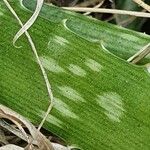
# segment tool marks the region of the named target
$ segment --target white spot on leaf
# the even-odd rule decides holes
[[[84,77],[86,74],[86,72],[80,67],[76,65],[72,64],[70,64],[68,68],[72,73],[78,76]]]
[[[45,56],[41,57],[40,58],[40,59],[42,63],[43,67],[52,72],[57,73],[61,73],[66,71],[60,66],[58,64],[54,59],[47,57],[43,57]]]
[[[64,38],[59,36],[55,36],[54,39],[54,41],[62,46],[64,46],[70,42]]]
[[[46,119],[46,121],[52,124],[61,128],[62,128],[62,126],[63,122],[59,120],[59,119],[55,117],[50,114],[49,114]],[[42,118],[45,116],[46,112],[42,111],[41,112],[40,110],[38,115]]]
[[[62,86],[58,87],[62,95],[68,98],[69,99],[70,99],[74,101],[80,101],[84,102],[85,101],[79,93],[75,90],[70,87],[66,86]]]
[[[68,105],[61,100],[57,98],[54,98],[54,108],[61,112],[62,115],[65,116],[72,118],[77,118],[75,119],[79,118],[75,113],[71,112],[71,111]]]
[[[98,72],[100,72],[102,68],[102,65],[95,61],[96,60],[91,59],[87,59],[85,63],[87,67],[88,66],[91,70]]]
[[[124,112],[125,111],[123,107],[122,100],[121,96],[113,92],[110,92],[106,93],[102,94],[104,95],[99,95],[97,101],[100,106],[105,109],[105,115],[110,119],[113,121],[120,122],[120,120]]]
[[[0,16],[3,16],[4,15],[1,11],[0,14]]]

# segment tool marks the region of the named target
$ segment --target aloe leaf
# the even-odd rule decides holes
[[[88,36],[92,28],[91,25],[96,27],[100,30],[100,25],[107,29],[108,34],[115,32],[118,36],[124,34],[130,39],[125,42],[125,38],[119,38],[122,50],[126,49],[125,45],[129,47],[129,53],[132,53],[137,47],[141,47],[148,42],[149,36],[121,28],[97,21],[92,20],[77,14],[73,15],[75,25],[73,27],[73,19],[69,19],[69,14],[57,8],[46,6],[48,12],[55,12],[60,13],[60,21],[51,20],[40,17],[38,19],[29,31],[35,43],[43,65],[47,72],[50,81],[51,81],[53,93],[55,98],[55,104],[44,125],[44,128],[54,133],[66,141],[67,145],[84,150],[113,150],[127,149],[145,150],[149,150],[150,146],[150,117],[150,101],[150,76],[148,72],[145,68],[130,64],[121,58],[118,57],[124,51],[118,50],[118,56],[117,56],[107,50],[113,43],[109,45],[91,40],[92,36]],[[40,70],[25,36],[20,39],[17,43],[21,48],[15,48],[12,44],[12,40],[15,34],[20,28],[17,22],[1,0],[0,5],[0,26],[1,24],[0,34],[0,103],[16,111],[29,119],[35,124],[39,124],[45,113],[49,104],[47,92]],[[10,2],[22,20],[25,21],[31,16],[31,13],[22,7],[18,0],[15,0]],[[83,19],[91,28],[86,28],[87,36],[79,32],[83,28],[79,28],[78,23]],[[61,16],[64,13],[68,18],[66,23]],[[102,32],[97,34],[93,39],[97,39],[98,35],[103,36]],[[103,34],[113,41],[113,37]],[[115,44],[114,42],[114,48],[120,49]],[[107,49],[103,46],[106,45]]]
[[[102,40],[104,44],[105,47],[114,54],[126,60],[133,55],[143,47],[148,44],[150,40],[149,36],[123,28],[119,26],[117,26],[103,22],[98,20],[94,20],[93,18],[86,17],[82,15],[64,10],[61,9],[53,6],[53,5],[50,6],[45,4],[42,10],[40,16],[46,19],[47,19],[52,22],[58,23],[62,21],[64,19],[68,19],[67,24],[68,27],[79,36],[89,40]],[[35,0],[29,1],[31,0],[23,0],[23,3],[24,7],[31,11],[34,10],[35,6]],[[141,60],[141,64],[145,64],[145,63],[150,61],[150,56],[149,56],[142,61]]]

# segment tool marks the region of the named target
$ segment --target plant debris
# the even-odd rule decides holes
[[[40,132],[26,119],[22,116],[10,109],[2,105],[0,105],[0,116],[1,122],[4,122],[6,121],[2,119],[6,119],[12,122],[14,125],[11,124],[8,125],[8,122],[7,123],[8,126],[10,126],[15,129],[11,131],[18,136],[19,134],[20,135],[22,136],[19,136],[21,138],[27,142],[25,149],[28,150],[35,148],[41,150],[54,150],[53,146],[52,145],[48,139]],[[29,133],[26,132],[23,127],[25,127],[28,131]],[[4,126],[5,122],[3,125],[3,126],[7,128],[9,127]],[[14,131],[16,130],[17,132]],[[19,132],[20,134],[17,133]],[[2,125],[2,123],[0,124]]]

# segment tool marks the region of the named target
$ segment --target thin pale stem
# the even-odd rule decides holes
[[[114,9],[97,8],[92,8],[78,7],[61,7],[64,9],[72,11],[81,12],[93,12],[102,13],[115,14],[126,15],[139,17],[150,18],[150,13],[141,12],[133,11],[122,10]]]
[[[45,82],[47,89],[50,100],[50,104],[44,117],[38,128],[39,131],[43,125],[45,121],[53,106],[53,96],[50,83],[48,79],[48,77],[45,70],[39,57],[34,43],[29,33],[27,33],[29,32],[25,30],[24,32],[31,46],[33,53],[34,53],[40,68]],[[6,5],[14,16],[18,21],[22,28],[24,26],[22,22],[16,13],[8,2],[7,0],[3,0]]]
[[[13,40],[14,45],[15,43],[19,38],[20,37],[26,32],[24,31],[27,31],[33,24],[36,20],[39,14],[44,2],[44,0],[37,0],[37,5],[35,10],[33,14],[29,20],[25,23],[19,31],[18,31]]]
[[[146,56],[150,53],[150,43],[145,46],[139,51],[134,55],[127,60],[127,61],[132,63],[135,64],[137,63]]]
[[[149,12],[150,12],[150,6],[143,1],[141,0],[132,0],[136,3]]]
[[[104,0],[103,1],[96,5],[94,8],[98,8],[102,6],[104,2]],[[88,15],[92,13],[93,12],[88,12],[84,13],[84,15]]]

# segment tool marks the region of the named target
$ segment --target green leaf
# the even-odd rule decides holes
[[[126,60],[133,55],[143,47],[149,43],[150,39],[150,37],[146,35],[123,28],[119,26],[117,26],[100,21],[81,15],[58,8],[51,5],[44,5],[40,15],[44,18],[49,20],[50,21],[55,23],[59,23],[64,19],[68,19],[67,24],[70,30],[74,32],[79,36],[89,40],[94,40],[94,41],[98,40],[102,40],[105,47],[114,54]],[[29,1],[31,0],[23,0],[23,2],[24,6],[30,10],[34,10],[35,6],[35,0]],[[149,58],[145,58],[141,63],[144,64],[150,61],[150,56],[147,57]]]
[[[55,105],[44,126],[48,130],[65,140],[67,144],[85,150],[98,150],[102,149],[111,150],[127,149],[145,150],[149,150],[150,146],[150,125],[150,108],[150,76],[148,72],[145,68],[127,63],[124,59],[131,55],[149,42],[150,36],[128,30],[79,15],[79,14],[67,12],[55,7],[45,5],[39,18],[29,31],[35,43],[43,65],[46,69],[48,76],[52,86],[52,90],[55,98]],[[15,34],[20,28],[16,20],[6,7],[2,1],[0,3],[0,26],[1,24],[0,34],[0,103],[18,112],[31,120],[34,124],[39,124],[45,113],[49,104],[46,87],[40,71],[25,35],[16,44],[22,48],[15,48],[12,44],[12,40]],[[30,17],[31,13],[22,7],[18,0],[10,2],[22,20],[25,21]],[[32,6],[32,1],[25,0],[23,3],[27,7]],[[150,61],[148,57],[144,62]],[[69,19],[65,23],[63,19]],[[103,40],[104,46],[100,45]]]

